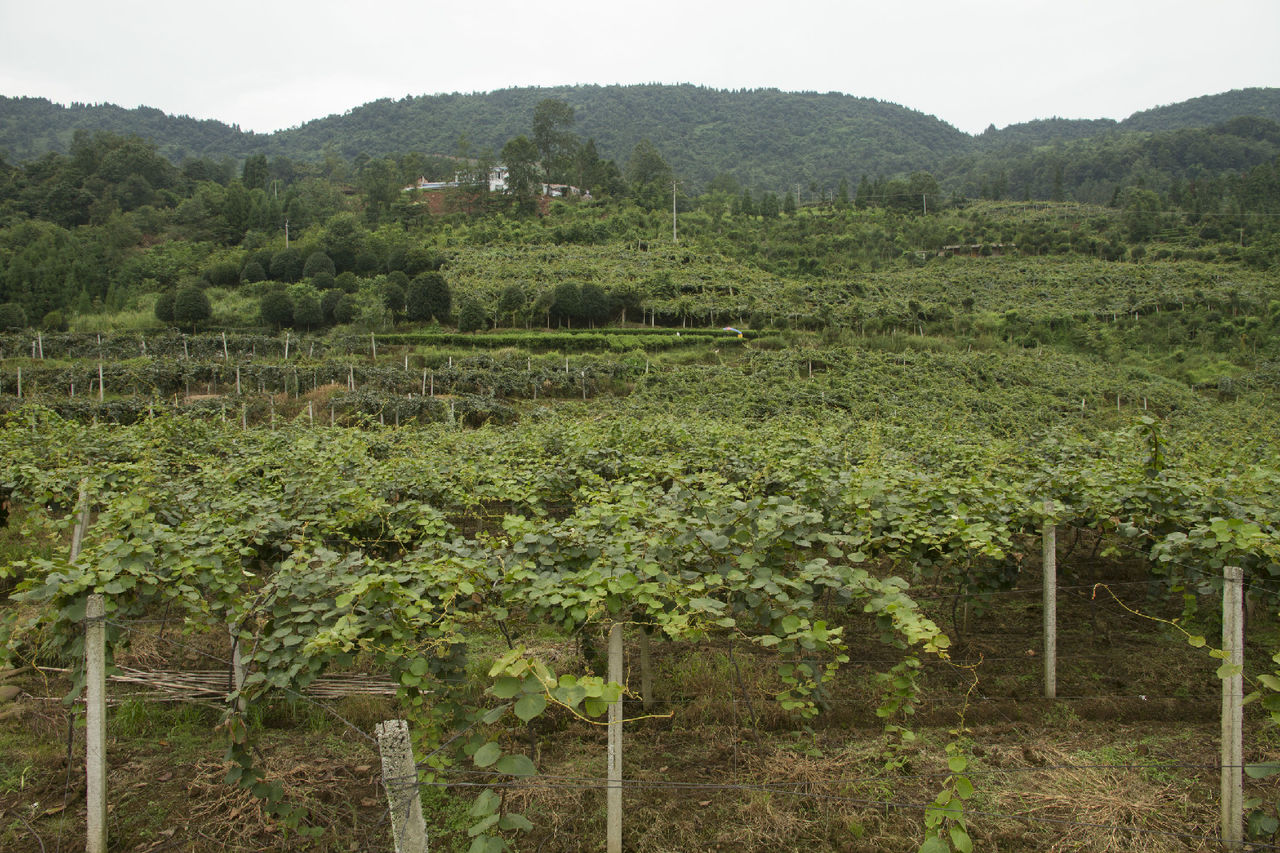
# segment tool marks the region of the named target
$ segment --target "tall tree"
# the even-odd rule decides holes
[[[533,140],[539,154],[544,172],[550,182],[560,183],[566,181],[576,145],[576,139],[570,130],[574,122],[574,108],[565,102],[554,99],[544,99],[537,104],[534,110],[532,126]]]
[[[270,172],[267,159],[264,154],[254,154],[247,159],[242,169],[242,182],[247,189],[264,189],[270,176]]]
[[[530,213],[535,211],[541,183],[537,166],[538,150],[535,144],[524,135],[520,135],[507,142],[502,148],[501,158],[507,169],[507,190],[514,200],[519,211],[523,213]]]
[[[426,272],[414,278],[406,290],[406,317],[413,322],[423,322],[433,319],[439,322],[446,322],[450,314],[452,299],[449,287],[443,276],[438,272]]]
[[[672,188],[674,177],[671,169],[653,144],[646,139],[642,139],[635,147],[628,163],[626,176],[632,196],[641,206],[651,210],[667,206]]]

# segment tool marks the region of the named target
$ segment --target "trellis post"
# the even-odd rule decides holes
[[[1053,501],[1045,501],[1044,506],[1045,518],[1043,523],[1042,544],[1043,586],[1044,669],[1045,699],[1056,699],[1056,527],[1052,517],[1053,509]]]
[[[621,694],[608,708],[608,764],[607,817],[607,853],[622,853],[622,738],[623,698]],[[623,680],[623,624],[616,621],[611,627],[609,637],[608,663],[610,681],[621,684]]]
[[[381,758],[382,779],[389,805],[395,853],[426,853],[428,846],[427,832],[418,787],[418,777],[407,722],[398,718],[378,724],[375,729]]]
[[[90,594],[87,599],[85,614],[86,718],[86,853],[105,853],[107,848],[105,747],[106,733],[105,676],[105,601],[101,594]]]
[[[1243,759],[1242,736],[1243,668],[1243,570],[1239,567],[1227,565],[1224,569],[1223,609],[1223,665],[1228,674],[1222,678],[1221,758],[1221,836],[1225,845],[1232,849],[1238,849],[1243,840]]]

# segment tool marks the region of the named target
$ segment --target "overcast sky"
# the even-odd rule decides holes
[[[378,98],[560,84],[694,83],[713,87],[835,91],[892,102],[932,114],[969,133],[1038,118],[1123,118],[1135,111],[1237,88],[1280,85],[1280,0],[876,0],[704,3],[695,0],[616,3],[605,0],[493,0],[489,3],[327,0],[228,0],[218,3],[129,0],[0,1],[0,94],[133,107],[143,105],[268,133],[346,110]]]

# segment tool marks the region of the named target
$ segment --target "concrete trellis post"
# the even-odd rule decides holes
[[[1044,670],[1045,698],[1052,699],[1056,698],[1056,527],[1051,515],[1053,511],[1053,501],[1045,501],[1044,508],[1046,516],[1043,524],[1042,545],[1043,580],[1044,659]]]
[[[618,700],[609,706],[608,715],[608,778],[607,801],[607,853],[622,853],[622,736],[623,700],[620,695]],[[615,622],[610,629],[608,659],[610,681],[621,684],[623,680],[623,623]]]
[[[375,730],[381,756],[382,778],[389,805],[395,853],[426,853],[428,846],[426,827],[418,787],[418,777],[407,722],[403,720],[389,720],[376,726]]]
[[[105,675],[105,601],[101,594],[88,595],[85,613],[86,716],[86,853],[104,853],[107,849],[106,813],[106,774],[105,751],[106,730]]]
[[[1243,662],[1243,572],[1240,567],[1227,565],[1224,569],[1223,609],[1223,638],[1224,666],[1231,668],[1231,673],[1222,679],[1221,810],[1221,839],[1228,848],[1237,849],[1243,842],[1243,750],[1242,746]]]

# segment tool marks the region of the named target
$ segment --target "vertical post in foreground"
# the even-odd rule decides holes
[[[1053,508],[1052,501],[1046,501],[1044,507],[1046,515],[1043,526],[1042,541],[1044,635],[1044,666],[1045,698],[1052,699],[1056,698],[1056,527],[1051,515]]]
[[[105,853],[107,846],[106,813],[105,730],[105,601],[101,594],[88,595],[85,614],[86,710],[86,797],[87,813],[86,836],[86,853]]]
[[[608,778],[607,801],[607,853],[622,853],[622,735],[623,701],[620,695],[618,700],[610,705],[608,713]],[[609,662],[609,680],[619,684],[623,683],[623,649],[622,624],[616,621],[610,629],[608,658]]]
[[[426,853],[428,848],[426,827],[418,787],[418,779],[407,722],[403,720],[389,720],[376,726],[375,730],[381,756],[382,778],[389,805],[395,853]]]
[[[78,557],[81,551],[84,536],[87,531],[89,525],[90,509],[87,491],[87,481],[82,481],[79,488],[78,504],[78,514],[73,528],[72,539],[70,547],[70,559],[73,563]]]
[[[1231,668],[1231,673],[1222,679],[1221,810],[1221,838],[1229,848],[1237,848],[1243,840],[1243,751],[1242,747],[1243,651],[1243,573],[1241,567],[1225,566],[1224,571],[1223,616],[1223,638],[1224,666]]]

